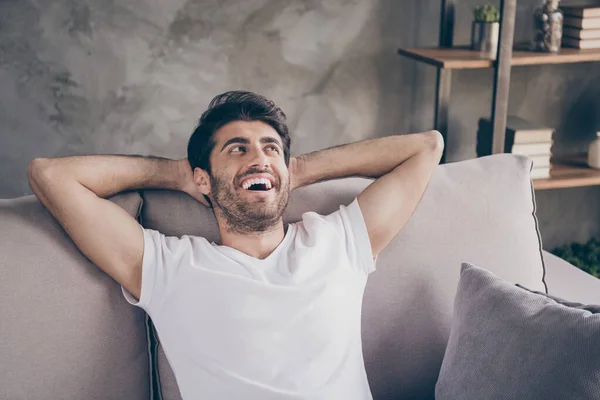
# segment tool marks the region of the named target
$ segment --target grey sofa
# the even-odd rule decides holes
[[[433,399],[435,386],[448,339],[461,263],[466,262],[486,268],[507,281],[577,302],[600,304],[600,281],[543,250],[535,216],[535,200],[529,177],[532,162],[526,157],[504,154],[443,165],[438,168],[417,208],[408,223],[378,258],[377,270],[369,279],[363,303],[363,348],[370,385],[375,399]],[[85,258],[34,196],[0,201],[0,399],[76,399],[97,400],[120,399],[180,399],[174,375],[150,321],[142,311],[128,304],[122,296],[120,287]],[[218,230],[212,212],[183,193],[154,190],[122,193],[111,199],[148,227],[170,235],[194,234],[218,241]],[[349,202],[372,181],[359,177],[313,184],[293,191],[285,216],[285,221],[296,221],[305,210],[328,213]]]

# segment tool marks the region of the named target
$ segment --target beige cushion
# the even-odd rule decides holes
[[[150,396],[149,365],[144,312],[130,305],[123,299],[119,285],[84,257],[54,219],[34,196],[0,201],[0,399],[25,399],[148,400]],[[112,200],[136,217],[141,202],[137,192],[117,196]]]
[[[521,284],[535,290],[544,291],[541,248],[529,175],[531,161],[526,157],[503,154],[443,165],[437,169],[418,207],[405,227],[379,257],[376,272],[371,275],[366,290],[363,308],[363,347],[370,384],[375,399],[401,398],[406,399],[433,399],[435,385],[449,335],[453,301],[456,291],[462,262],[479,263],[509,282]],[[217,226],[211,211],[184,194],[165,191],[144,191],[143,225],[170,235],[194,234],[206,236],[210,241],[218,238]],[[361,178],[350,178],[319,183],[293,191],[285,217],[286,222],[298,220],[303,212],[314,211],[324,214],[334,211],[342,204],[349,204],[372,180]],[[180,399],[164,356],[159,353],[159,374],[163,382],[163,399],[168,400]]]
[[[543,255],[546,268],[546,281],[549,294],[576,302],[587,304],[596,304],[600,305],[600,280],[578,268],[566,261],[544,250]]]

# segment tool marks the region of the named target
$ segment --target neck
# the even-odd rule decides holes
[[[286,229],[284,229],[283,221],[281,219],[276,225],[266,231],[256,232],[241,232],[230,229],[228,225],[223,221],[219,221],[219,227],[221,239],[221,245],[227,246],[235,249],[249,256],[259,259],[265,259],[273,252],[282,241],[285,235]]]

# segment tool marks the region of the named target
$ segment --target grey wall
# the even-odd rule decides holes
[[[35,157],[50,157],[81,154],[150,154],[173,158],[184,157],[187,141],[197,118],[215,94],[237,87],[257,91],[276,101],[287,112],[293,136],[293,155],[339,144],[397,133],[432,129],[435,69],[395,55],[399,46],[435,46],[438,40],[439,0],[168,0],[131,0],[127,2],[108,0],[2,0],[0,6],[0,198],[9,198],[31,193],[26,180],[26,164]],[[557,128],[557,140],[575,149],[582,148],[599,128],[600,62],[574,65],[522,67],[513,70],[510,112]],[[593,235],[600,236],[600,187],[538,192],[538,214],[546,249],[572,240],[584,240]],[[492,85],[492,70],[460,71],[454,74],[450,126],[451,136],[447,143],[449,162],[475,157],[475,137],[478,117],[489,115]],[[469,43],[472,0],[459,0],[456,9],[455,44]],[[531,14],[538,0],[519,0],[516,40],[528,39],[532,35]]]

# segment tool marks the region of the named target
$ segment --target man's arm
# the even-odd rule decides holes
[[[368,232],[374,258],[394,238],[407,221],[419,202],[435,169],[440,161],[444,145],[442,135],[435,130],[421,133],[392,136],[348,144],[300,156],[293,160],[292,188],[302,186],[324,180],[355,176],[363,176],[377,179],[358,196],[358,202],[364,217]]]
[[[135,156],[78,156],[52,159],[35,159],[29,164],[28,171],[29,183],[34,193],[65,230],[83,254],[137,298],[140,297],[143,249],[143,234],[138,222],[120,207],[105,198],[127,190],[149,188],[160,188],[178,190],[190,187],[191,177],[191,169],[185,158],[179,161],[156,158],[146,158]],[[197,193],[189,193],[195,197]]]

